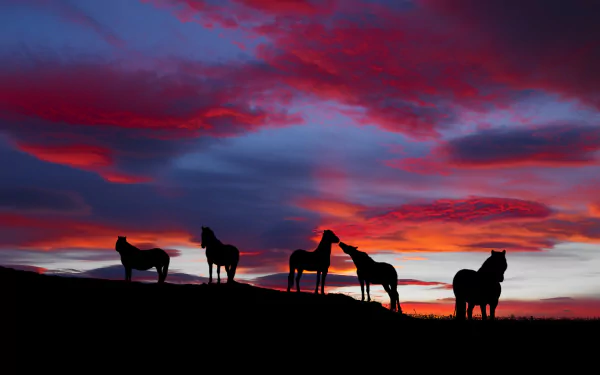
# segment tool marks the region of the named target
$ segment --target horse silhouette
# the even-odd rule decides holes
[[[487,258],[478,271],[470,269],[462,269],[457,272],[453,279],[453,290],[455,297],[455,311],[457,320],[465,320],[465,309],[469,320],[472,320],[472,313],[475,306],[479,305],[481,309],[482,320],[487,320],[486,309],[486,305],[490,305],[490,319],[495,319],[495,312],[501,293],[501,287],[500,283],[504,281],[504,274],[507,268],[506,254],[506,250],[500,251],[491,250],[491,256]]]
[[[301,249],[297,249],[290,255],[289,262],[289,271],[287,292],[290,292],[290,288],[293,286],[295,269],[297,270],[296,283],[297,292],[301,292],[299,284],[303,271],[317,271],[315,294],[318,294],[319,284],[321,277],[321,294],[324,294],[324,287],[326,278],[330,264],[331,247],[332,243],[339,243],[339,238],[331,230],[327,229],[323,233],[320,243],[314,251],[309,251]]]
[[[228,277],[227,283],[233,283],[239,259],[239,250],[235,246],[228,244],[223,244],[215,235],[211,228],[202,226],[201,241],[201,247],[206,249],[206,256],[209,268],[209,284],[212,283],[212,270],[213,262],[216,266],[217,272],[217,283],[220,284],[220,270],[221,266],[224,266]]]
[[[141,270],[147,270],[153,267],[155,267],[158,273],[158,283],[163,283],[166,279],[168,273],[168,269],[170,261],[170,257],[168,253],[162,249],[158,248],[154,248],[146,250],[141,250],[133,245],[128,243],[125,236],[118,236],[115,246],[115,250],[120,254],[121,262],[125,269],[125,280],[131,282],[132,269]]]
[[[395,311],[397,306],[397,312],[403,313],[399,301],[399,297],[397,289],[398,285],[398,281],[397,272],[393,265],[383,262],[378,262],[371,258],[366,252],[360,251],[356,247],[340,242],[339,247],[352,258],[357,270],[357,274],[360,284],[362,297],[360,301],[364,301],[364,285],[366,282],[367,300],[370,301],[370,283],[382,285],[390,298],[390,310]]]

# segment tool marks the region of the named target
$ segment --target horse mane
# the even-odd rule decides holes
[[[223,244],[216,236],[214,232],[211,228],[206,227],[203,231],[203,235],[206,236],[207,242],[212,244],[213,243],[217,245],[223,245]]]
[[[477,272],[480,273],[486,272],[487,273],[498,273],[502,271],[499,268],[501,265],[499,261],[499,258],[494,256],[489,256],[484,262]]]
[[[124,239],[119,239],[117,242],[117,251],[125,251],[130,252],[135,251],[139,251],[140,249],[133,245],[126,241],[128,240]]]
[[[375,263],[375,260],[367,253],[363,251],[357,250],[356,249],[356,254],[361,258],[358,258],[365,261],[369,261],[371,263]]]
[[[331,249],[332,237],[336,238],[339,242],[339,240],[333,231],[329,229],[325,229],[327,230],[324,230],[321,238],[317,247],[314,251],[317,252],[325,251],[325,252],[329,253]]]

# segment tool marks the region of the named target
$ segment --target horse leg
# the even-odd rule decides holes
[[[126,275],[125,280],[129,282],[131,282],[132,268],[130,267],[125,267],[125,271]]]
[[[224,267],[227,275],[227,283],[229,283],[231,278],[230,275],[230,267],[229,265],[225,265]]]
[[[493,320],[495,319],[495,310],[497,306],[498,302],[499,301],[495,301],[491,303],[490,304],[490,319]]]
[[[212,283],[212,275],[213,263],[210,261],[208,261],[209,273],[209,284]]]
[[[299,268],[298,270],[297,268],[296,282],[296,286],[297,292],[300,292],[300,288],[299,284],[301,276],[302,276],[303,270],[304,269]]]
[[[230,272],[230,277],[232,282],[233,282],[235,277],[237,266],[237,261],[236,261],[231,265]]]
[[[458,320],[463,320],[465,319],[466,311],[466,301],[456,296],[455,301],[455,319]]]
[[[220,265],[216,265],[217,273],[217,277],[218,279],[217,284],[220,284],[220,271],[221,267]]]
[[[468,320],[472,320],[472,316],[473,310],[475,306],[475,304],[468,302],[467,313]]]
[[[320,283],[321,271],[317,271],[316,278],[316,283],[315,294],[318,294],[319,284]]]
[[[290,266],[290,271],[288,277],[288,283],[287,292],[290,292],[290,290],[293,285],[294,281],[294,277],[295,269],[291,267]]]
[[[166,281],[167,275],[168,275],[169,265],[170,261],[166,263],[163,267],[164,267],[163,270],[163,282]]]
[[[367,300],[368,302],[372,301],[370,299],[370,284],[369,280],[365,280],[366,286],[367,296]]]
[[[387,284],[383,283],[382,285],[386,292],[390,298],[390,310],[394,311],[396,306],[395,299],[395,297],[390,288]]]
[[[321,290],[321,294],[324,294],[324,290],[326,277],[328,272],[328,270],[326,270],[322,272]]]
[[[156,265],[158,266],[155,266],[157,272],[158,278],[157,282],[161,284],[163,272],[162,270],[162,266],[160,265]]]
[[[486,308],[486,304],[481,304],[480,306],[482,318],[482,321],[485,321],[487,318]]]
[[[359,281],[361,289],[361,301],[364,301],[364,278],[363,280],[360,276],[359,278]]]

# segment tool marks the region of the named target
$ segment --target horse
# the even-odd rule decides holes
[[[314,251],[309,251],[302,249],[294,250],[290,256],[289,261],[289,271],[287,292],[290,292],[290,288],[293,286],[295,269],[297,270],[296,283],[297,292],[300,292],[299,282],[302,275],[303,271],[317,271],[315,294],[318,294],[319,284],[321,277],[321,294],[324,294],[325,281],[330,264],[331,247],[332,243],[339,243],[339,238],[331,230],[327,229],[323,233],[320,243]]]
[[[205,253],[207,259],[209,270],[209,284],[212,283],[212,270],[213,262],[216,266],[217,272],[217,283],[220,284],[220,270],[221,266],[224,266],[228,277],[227,283],[233,283],[240,255],[238,248],[230,244],[223,244],[215,235],[211,228],[202,226],[201,241],[201,247],[206,249]]]
[[[121,262],[125,269],[125,281],[131,282],[132,269],[141,270],[147,270],[153,267],[155,267],[158,273],[158,283],[164,283],[167,277],[170,260],[170,257],[168,253],[162,249],[158,248],[154,248],[146,250],[141,250],[133,245],[128,243],[125,236],[118,236],[115,246],[115,250],[120,254]]]
[[[385,262],[378,262],[371,258],[366,252],[360,251],[356,247],[340,242],[339,247],[352,258],[357,270],[357,274],[360,284],[362,297],[360,301],[364,301],[364,285],[366,282],[367,300],[371,302],[370,295],[370,283],[382,285],[386,292],[390,298],[390,310],[395,311],[397,306],[397,312],[403,313],[399,301],[399,297],[397,289],[398,285],[398,281],[397,272],[393,265]]]
[[[465,320],[465,308],[468,320],[472,320],[472,313],[475,306],[479,305],[481,309],[482,320],[487,320],[486,309],[486,305],[490,305],[490,319],[495,320],[495,312],[501,293],[501,287],[500,283],[504,281],[504,274],[507,268],[506,254],[506,250],[500,251],[491,250],[491,254],[477,271],[470,269],[461,269],[454,276],[452,285],[455,298],[455,319],[460,320]]]

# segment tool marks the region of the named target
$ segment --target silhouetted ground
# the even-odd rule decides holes
[[[201,373],[206,360],[221,370],[236,368],[246,371],[281,367],[277,363],[296,363],[291,367],[300,369],[320,360],[332,367],[365,365],[378,372],[392,367],[396,371],[407,366],[438,366],[442,358],[460,358],[464,356],[480,358],[500,357],[499,366],[522,360],[539,362],[536,366],[555,366],[547,360],[569,363],[570,368],[586,363],[584,348],[596,351],[598,347],[600,322],[596,320],[498,320],[494,322],[459,322],[448,320],[420,319],[393,313],[376,302],[364,303],[342,294],[315,295],[311,293],[289,293],[242,284],[200,285],[156,284],[51,276],[0,267],[1,305],[3,329],[2,342],[7,345],[3,351],[9,359],[16,359],[19,366],[33,364],[31,354],[47,356],[66,363],[82,360],[82,366],[117,364],[125,353],[131,356],[125,363],[143,366],[168,360],[169,366],[189,362]],[[548,349],[561,351],[561,357],[548,357]],[[547,355],[538,357],[538,351]]]

